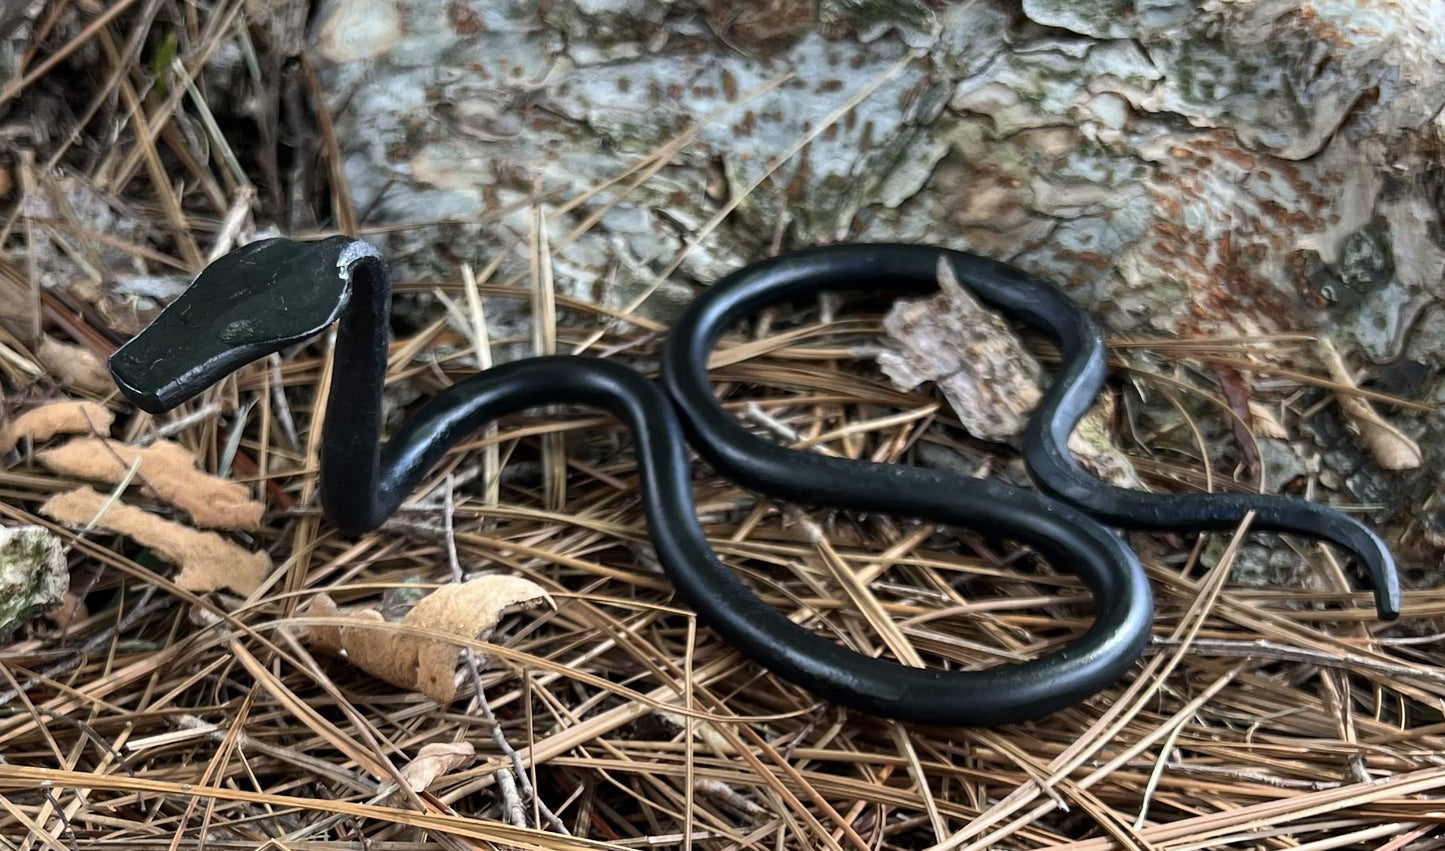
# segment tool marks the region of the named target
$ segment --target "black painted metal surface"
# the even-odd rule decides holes
[[[363,532],[381,526],[448,448],[495,418],[545,404],[572,403],[604,409],[628,425],[636,442],[645,511],[658,558],[683,597],[709,624],[749,658],[822,697],[873,714],[921,723],[987,725],[1031,719],[1083,700],[1120,678],[1141,654],[1153,618],[1149,585],[1134,553],[1103,524],[1179,530],[1229,528],[1255,510],[1257,527],[1314,536],[1352,550],[1371,570],[1381,617],[1397,613],[1399,591],[1390,554],[1375,535],[1353,518],[1312,503],[1275,497],[1142,494],[1106,486],[1081,471],[1067,450],[1067,438],[1105,378],[1103,339],[1088,315],[1059,290],[1010,267],[965,253],[908,245],[838,246],[788,254],[746,267],[708,290],[681,317],[666,341],[663,388],[627,367],[597,358],[541,357],[508,363],[469,377],[430,400],[384,444],[381,439],[381,395],[386,356],[390,290],[385,265],[363,242],[336,237],[310,244],[273,239],[246,247],[210,265],[180,298],[110,360],[118,385],[139,408],[156,413],[184,402],[245,363],[317,334],[339,317],[333,377],[322,445],[321,495],[327,518],[347,532]],[[720,407],[704,367],[717,337],[748,314],[777,301],[863,285],[916,293],[933,289],[941,255],[980,298],[1014,318],[1051,333],[1063,349],[1064,364],[1029,425],[1024,450],[1030,470],[1048,495],[927,469],[842,460],[787,449],[750,435]],[[693,444],[720,471],[760,493],[809,504],[888,512],[982,530],[1033,546],[1055,565],[1077,572],[1096,600],[1096,621],[1083,635],[1059,651],[1022,664],[967,672],[916,669],[856,653],[804,630],[753,594],[712,552],[693,512],[684,427]]]

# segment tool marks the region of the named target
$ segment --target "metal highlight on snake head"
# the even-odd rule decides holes
[[[270,239],[255,242],[220,258],[205,268],[188,288],[145,329],[113,354],[109,361],[109,369],[124,395],[136,406],[152,414],[169,410],[192,398],[239,367],[318,334],[338,318],[350,297],[350,269],[357,260],[377,254],[366,244],[342,235],[312,242]]]

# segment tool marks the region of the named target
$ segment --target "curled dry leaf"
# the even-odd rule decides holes
[[[386,620],[373,608],[341,614],[331,599],[322,594],[314,600],[309,614],[328,617],[339,615],[355,622],[355,627],[320,626],[309,630],[309,639],[318,650],[344,656],[356,666],[396,686],[418,692],[445,706],[455,698],[457,685],[457,664],[462,648],[459,644],[386,628]],[[489,574],[458,585],[445,585],[422,599],[402,619],[400,624],[453,635],[465,640],[488,637],[505,612],[544,605],[555,609],[555,602],[540,585],[519,577]]]
[[[259,527],[264,509],[262,504],[251,499],[249,489],[244,485],[207,474],[197,469],[194,457],[184,447],[169,441],[159,441],[148,447],[136,447],[116,441],[96,438],[80,438],[36,455],[40,462],[55,472],[87,479],[115,483],[122,480],[136,460],[141,460],[138,475],[158,498],[188,512],[196,525],[209,528],[251,530]]]
[[[37,348],[36,357],[49,373],[64,385],[102,396],[112,394],[116,389],[114,380],[99,357],[89,349],[83,346],[61,342],[45,334]]]
[[[1366,400],[1354,394],[1337,391],[1335,395],[1342,411],[1358,433],[1361,440],[1379,465],[1386,470],[1418,469],[1422,462],[1422,451],[1417,443],[1381,417]],[[1352,389],[1357,386],[1338,351],[1331,341],[1322,338],[1317,347],[1333,381]]]
[[[1259,436],[1279,440],[1288,440],[1290,436],[1287,430],[1269,407],[1262,403],[1251,399],[1248,404],[1252,425]]]
[[[211,532],[201,532],[151,514],[132,506],[116,503],[101,515],[96,527],[127,536],[142,545],[153,549],[162,559],[181,567],[175,583],[192,592],[205,592],[225,588],[244,595],[253,593],[271,570],[271,562],[265,553],[251,553]],[[60,522],[78,526],[89,524],[105,507],[108,497],[89,488],[81,488],[54,496],[41,507],[41,513]]]
[[[25,412],[0,429],[0,453],[8,452],[26,437],[37,443],[45,441],[58,434],[86,434],[95,433],[108,435],[115,415],[102,405],[93,402],[68,400],[44,405]]]
[[[725,755],[731,752],[732,740],[713,725],[704,723],[692,724],[692,736],[699,742],[710,748],[715,754]],[[657,717],[680,731],[687,730],[688,724],[686,717],[676,713],[665,711],[658,711]]]
[[[1149,490],[1148,486],[1139,476],[1130,458],[1114,444],[1110,425],[1114,414],[1114,404],[1112,395],[1104,394],[1084,415],[1069,438],[1068,446],[1086,469],[1113,486],[1135,490]]]
[[[475,757],[475,747],[466,741],[456,743],[433,743],[422,746],[415,759],[400,770],[400,776],[411,790],[419,793],[426,790],[438,779],[445,775],[469,764]]]
[[[1252,479],[1261,473],[1261,458],[1252,418],[1251,397],[1250,390],[1242,373],[1230,366],[1215,364],[1213,368],[1224,400],[1232,414],[1231,425],[1240,454],[1248,474]]]

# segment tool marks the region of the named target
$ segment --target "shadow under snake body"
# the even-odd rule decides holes
[[[820,697],[873,715],[926,724],[989,725],[1033,719],[1083,700],[1118,680],[1142,653],[1153,619],[1150,587],[1134,552],[1105,525],[1178,531],[1232,528],[1253,510],[1256,529],[1300,534],[1335,544],[1357,555],[1373,579],[1380,617],[1396,617],[1400,592],[1391,553],[1361,522],[1325,506],[1288,498],[1252,495],[1157,495],[1107,486],[1080,469],[1067,448],[1068,437],[1105,381],[1106,363],[1102,334],[1086,313],[1060,290],[1007,265],[965,253],[917,245],[846,245],[793,252],[745,267],[704,291],[674,324],[664,346],[661,386],[630,368],[601,358],[560,356],[525,358],[470,375],[429,400],[383,444],[381,414],[391,293],[386,267],[373,248],[345,236],[306,243],[269,239],[242,248],[210,264],[183,294],[110,359],[110,368],[124,395],[145,412],[158,413],[179,405],[246,363],[312,337],[340,318],[321,452],[321,501],[328,520],[353,534],[380,527],[450,447],[498,417],[545,405],[578,404],[606,410],[633,433],[649,534],[666,574],[705,622],[748,658]],[[984,303],[1050,335],[1061,348],[1064,363],[1028,423],[1023,456],[1043,494],[930,469],[835,458],[783,447],[749,433],[722,408],[712,389],[705,364],[719,337],[750,314],[773,304],[841,289],[867,289],[900,295],[935,291],[940,257]],[[711,550],[694,512],[687,441],[720,473],[756,492],[801,504],[876,511],[969,528],[1032,546],[1053,565],[1076,572],[1095,599],[1096,619],[1085,633],[1061,649],[1020,664],[975,671],[925,670],[859,654],[798,626],[751,591]]]

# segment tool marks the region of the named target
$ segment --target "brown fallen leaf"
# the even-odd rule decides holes
[[[433,784],[437,779],[470,763],[476,756],[475,746],[467,742],[456,743],[433,743],[422,746],[415,759],[401,769],[399,773],[401,778],[413,792],[421,793]]]
[[[117,386],[101,359],[89,349],[79,345],[61,342],[44,334],[35,353],[37,358],[52,376],[58,379],[62,385],[72,387],[102,396],[115,392]]]
[[[89,617],[89,613],[83,597],[68,590],[63,596],[59,605],[47,613],[47,617],[63,629],[68,629]]]
[[[1336,398],[1343,413],[1356,430],[1362,442],[1380,466],[1387,470],[1417,469],[1424,459],[1417,443],[1381,417],[1366,400],[1357,395],[1345,392],[1336,392]],[[1353,389],[1357,385],[1336,348],[1329,339],[1320,339],[1317,348],[1333,380],[1337,383]]]
[[[27,436],[36,443],[45,441],[58,434],[85,434],[96,433],[108,435],[115,415],[102,405],[88,401],[67,400],[43,405],[25,412],[0,429],[0,453],[8,452]]]
[[[1249,387],[1240,371],[1229,366],[1215,364],[1213,369],[1220,386],[1223,399],[1233,414],[1231,425],[1247,474],[1251,478],[1258,478],[1261,470],[1261,460],[1254,431]]]
[[[457,664],[463,647],[458,644],[385,628],[386,620],[373,608],[341,613],[329,596],[321,595],[314,599],[309,614],[326,617],[342,616],[356,622],[356,627],[319,626],[308,630],[308,636],[316,649],[336,655],[344,655],[352,664],[396,686],[418,692],[445,706],[455,698],[457,685]],[[419,601],[401,620],[402,625],[447,633],[463,639],[486,638],[504,614],[515,609],[529,609],[542,604],[555,609],[555,602],[540,585],[519,577],[489,574],[458,585],[443,586]]]
[[[153,550],[163,559],[181,567],[175,583],[188,591],[205,592],[226,588],[243,595],[254,593],[271,569],[271,561],[265,553],[252,553],[212,532],[201,532],[122,503],[115,503],[100,518],[96,527],[124,535]],[[88,487],[52,496],[39,510],[56,521],[78,526],[89,524],[107,504],[108,497]]]
[[[78,438],[54,449],[38,453],[36,458],[52,471],[81,478],[116,483],[123,479],[138,458],[141,462],[138,475],[159,499],[185,510],[199,527],[252,531],[259,527],[264,509],[262,504],[251,499],[249,487],[209,475],[199,470],[191,453],[179,444],[161,440],[148,447],[135,447],[118,441],[95,438]]]

